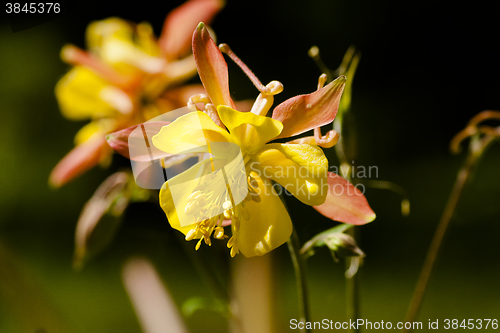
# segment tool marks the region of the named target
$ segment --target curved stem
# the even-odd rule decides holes
[[[421,306],[428,283],[445,235],[454,212],[461,196],[464,188],[472,173],[476,165],[479,158],[485,150],[486,147],[492,142],[493,138],[486,137],[482,140],[478,139],[471,141],[471,148],[465,164],[459,172],[452,191],[447,203],[445,209],[436,229],[434,236],[431,243],[411,300],[409,308],[405,318],[405,322],[411,322],[415,321]],[[413,329],[405,329],[401,332],[411,332]]]
[[[300,250],[301,248],[299,239],[294,227],[291,236],[287,242],[288,248],[289,249],[293,264],[295,273],[299,304],[300,321],[304,323],[310,322],[310,313],[309,309],[308,292],[306,277],[305,263],[303,259],[300,254]],[[302,328],[301,332],[311,332],[311,330],[306,328]]]

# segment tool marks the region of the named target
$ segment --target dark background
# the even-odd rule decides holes
[[[362,316],[370,320],[398,321],[402,319],[427,248],[465,154],[454,156],[449,153],[449,140],[476,114],[485,109],[500,110],[497,18],[493,9],[476,1],[468,6],[369,1],[306,1],[292,4],[288,1],[232,1],[218,15],[212,25],[219,42],[226,42],[264,83],[280,80],[286,89],[276,99],[277,103],[298,94],[313,92],[320,71],[306,53],[312,45],[317,45],[326,64],[334,70],[351,44],[363,54],[354,82],[351,121],[356,130],[357,162],[362,165],[378,167],[379,179],[393,182],[407,189],[411,202],[411,215],[405,218],[400,215],[400,198],[396,193],[370,188],[365,194],[378,217],[374,222],[360,228],[360,246],[367,254],[361,273]],[[154,203],[129,206],[123,226],[109,249],[79,272],[71,270],[74,228],[81,208],[99,184],[112,170],[95,169],[59,190],[48,189],[47,180],[51,169],[71,147],[74,134],[84,123],[67,122],[59,113],[53,90],[57,81],[68,68],[59,58],[59,50],[67,42],[84,48],[84,33],[89,22],[116,15],[134,22],[149,21],[159,35],[166,12],[182,3],[178,1],[143,1],[131,4],[81,1],[52,21],[14,33],[4,15],[0,27],[0,130],[2,140],[0,146],[0,256],[7,263],[0,270],[0,332],[19,332],[20,322],[27,321],[48,330],[61,320],[73,332],[136,332],[140,330],[120,281],[120,269],[124,260],[134,254],[145,254],[156,264],[178,303],[198,294],[211,295],[205,287],[195,291],[189,286],[201,284],[158,206]],[[494,144],[484,157],[456,212],[420,317],[422,321],[450,318],[464,319],[493,318],[500,313],[500,252],[496,246],[500,232],[499,177],[500,145]],[[326,249],[308,261],[313,319],[345,320],[343,264],[334,265]],[[285,246],[274,252],[278,299],[282,301],[276,310],[278,326],[286,332],[289,318],[296,318],[294,279]],[[311,209],[291,199],[288,205],[302,242],[334,224]],[[230,87],[235,99],[255,98],[258,93],[241,71],[229,62]],[[190,319],[190,328],[199,332],[203,324],[214,323],[213,331],[224,331],[224,317],[203,310]],[[116,155],[112,168],[127,164]],[[338,163],[330,150],[330,165]],[[210,256],[218,253],[211,249],[206,251]]]

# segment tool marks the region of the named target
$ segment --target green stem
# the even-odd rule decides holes
[[[351,265],[359,265],[359,257],[351,257],[346,259],[346,272],[345,276],[346,290],[346,305],[347,315],[351,320],[356,321],[359,317],[359,280],[357,272],[358,267],[355,267],[355,272],[351,276],[350,272],[353,267]],[[351,228],[346,231],[347,235],[348,234],[355,238],[355,228]],[[357,327],[349,331],[356,333],[361,331]]]
[[[345,276],[346,296],[346,309],[347,317],[351,320],[356,322],[360,314],[359,303],[359,280],[357,272],[357,266],[353,268],[353,265],[358,265],[360,259],[357,257],[346,258],[346,272]],[[342,165],[347,165],[351,168],[346,176],[347,179],[352,182],[350,175],[355,174],[354,170],[355,166],[348,162],[345,152],[343,139],[341,138],[335,147],[335,150],[341,164]],[[356,240],[356,233],[355,228],[351,228],[346,232]],[[335,130],[340,131],[343,124],[339,122]],[[349,330],[352,332],[357,333],[361,331],[357,328]]]
[[[405,318],[405,322],[414,322],[421,307],[425,292],[438,255],[442,244],[443,239],[447,231],[450,222],[465,186],[477,164],[479,158],[494,138],[487,138],[482,139],[482,142],[476,141],[471,142],[471,149],[464,165],[458,174],[450,196],[446,205],[442,216],[436,229],[434,236],[430,245],[418,280]],[[401,332],[411,332],[413,329],[405,329]],[[474,149],[474,145],[479,145],[479,148]]]
[[[300,254],[300,250],[301,248],[299,239],[294,227],[291,236],[287,242],[288,247],[292,260],[295,272],[297,289],[299,305],[300,321],[304,323],[310,322],[310,313],[309,309],[308,292],[306,277],[305,263],[303,259]],[[301,332],[311,332],[311,330],[306,328],[302,328]]]
[[[349,129],[354,130],[353,122],[344,122],[345,115],[350,111],[350,106],[352,81],[360,58],[360,54],[355,52],[355,48],[351,46],[346,53],[341,64],[338,69],[334,72],[327,70],[323,70],[324,65],[319,56],[319,50],[312,48],[309,54],[323,71],[328,74],[329,81],[333,79],[331,75],[345,75],[349,78],[345,86],[344,95],[337,114],[335,122],[333,124],[333,129],[341,135],[339,142],[335,146],[335,151],[340,163],[341,169],[345,166],[349,166],[349,171],[345,178],[352,183],[351,175],[355,174],[355,167],[354,163],[348,161],[355,158],[354,152],[351,152],[351,156],[347,157],[346,150],[344,132],[347,124],[350,125]],[[359,284],[357,275],[357,271],[360,259],[356,257],[346,260],[346,292],[347,314],[349,319],[355,321],[359,318]],[[353,227],[348,233],[354,238],[355,232]],[[360,332],[356,328],[353,332]],[[353,139],[353,144],[356,142]]]

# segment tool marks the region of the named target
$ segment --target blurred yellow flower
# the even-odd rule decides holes
[[[220,0],[190,0],[171,12],[167,17],[160,38],[156,39],[151,26],[147,23],[134,24],[119,18],[111,18],[91,23],[86,32],[87,52],[69,44],[63,47],[61,56],[64,61],[74,66],[56,85],[55,92],[62,114],[70,120],[92,120],[78,132],[75,138],[76,147],[57,164],[50,176],[50,183],[54,186],[60,186],[99,163],[104,163],[109,160],[112,151],[106,143],[106,134],[143,122],[163,113],[184,106],[190,95],[205,92],[200,85],[181,87],[178,86],[196,74],[196,66],[190,50],[191,32],[201,19],[210,20],[223,5]]]

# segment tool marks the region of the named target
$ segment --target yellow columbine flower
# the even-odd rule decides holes
[[[212,217],[200,223],[183,227],[177,219],[176,207],[173,202],[168,181],[160,192],[160,204],[166,212],[173,227],[185,233],[188,238],[202,238],[210,245],[209,237],[214,230],[216,238],[222,238],[224,234],[222,226],[225,219],[231,218],[232,236],[228,243],[233,256],[240,251],[247,257],[264,254],[285,242],[291,234],[292,224],[288,214],[268,177],[279,183],[303,202],[309,205],[321,205],[325,200],[328,188],[327,179],[328,162],[321,148],[308,144],[296,144],[266,143],[278,137],[284,128],[280,121],[248,112],[240,112],[221,105],[217,109],[221,120],[229,132],[216,125],[209,116],[201,112],[191,113],[179,118],[171,124],[164,127],[153,139],[153,144],[163,151],[174,154],[189,150],[201,140],[191,132],[186,132],[186,128],[195,128],[197,123],[202,123],[205,141],[209,144],[215,142],[228,142],[236,144],[240,147],[245,163],[249,193],[245,201],[227,210],[223,214]],[[215,198],[207,202],[206,195],[196,196],[192,204],[180,207],[188,210],[193,204],[199,209],[218,203]],[[226,198],[223,205],[231,206],[230,198]]]
[[[217,166],[217,156],[201,162],[165,183],[160,192],[160,203],[167,216],[172,227],[184,233],[187,240],[199,239],[196,249],[204,242],[210,246],[212,234],[217,239],[229,238],[227,245],[231,250],[231,257],[241,252],[247,257],[265,254],[285,242],[292,232],[291,220],[271,181],[279,183],[302,202],[314,206],[328,205],[330,210],[328,216],[347,223],[360,224],[372,221],[375,216],[369,207],[363,195],[353,197],[346,194],[333,194],[330,185],[339,183],[343,186],[353,186],[338,180],[337,175],[328,172],[328,162],[320,146],[331,147],[338,139],[338,134],[333,131],[322,137],[319,127],[329,123],[334,120],[346,78],[341,77],[324,87],[324,77],[320,78],[318,90],[312,94],[296,96],[275,107],[271,118],[265,116],[273,103],[273,95],[282,91],[282,85],[276,80],[264,87],[258,80],[224,44],[220,47],[243,68],[261,92],[250,113],[237,111],[229,94],[226,64],[221,53],[210,37],[204,25],[200,23],[193,36],[193,50],[199,74],[208,96],[198,96],[197,100],[205,102],[205,112],[197,111],[185,115],[164,127],[153,138],[153,144],[159,149],[170,154],[190,152],[210,152],[210,146],[223,142],[237,145],[241,151],[244,167],[244,179],[248,185],[248,194],[242,202],[234,203],[229,190],[219,197],[218,191],[200,183],[192,194],[175,202],[171,187],[183,183],[178,179],[195,179],[199,171],[210,163],[214,171],[222,166]],[[216,205],[222,205],[223,213],[210,215],[198,223],[187,225],[181,223],[179,216],[183,214],[199,214],[207,210],[216,210]],[[316,135],[284,143],[268,143],[273,140],[300,134],[313,129]],[[224,227],[231,225],[232,237],[225,236]],[[200,149],[204,142],[208,146]]]
[[[106,141],[106,134],[138,124],[171,110],[182,107],[189,96],[205,91],[200,85],[183,87],[177,87],[196,73],[194,58],[190,53],[190,42],[192,30],[201,19],[209,20],[223,6],[220,0],[190,0],[172,11],[166,18],[161,36],[157,40],[149,23],[134,24],[119,18],[111,18],[91,23],[86,32],[88,52],[71,45],[64,46],[60,55],[64,61],[75,66],[57,83],[55,91],[62,114],[70,120],[82,120],[91,119],[90,123],[82,128],[75,137],[75,148],[59,162],[50,175],[50,183],[55,186],[60,186],[99,163],[108,160],[112,152]]]

